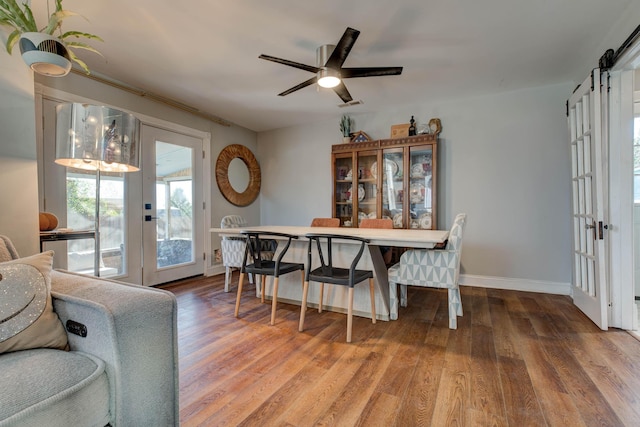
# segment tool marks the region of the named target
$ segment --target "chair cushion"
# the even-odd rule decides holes
[[[401,257],[401,261],[389,269],[388,274],[388,279],[390,283],[397,283],[406,285],[442,288],[457,288],[457,274],[458,260],[457,253],[453,251],[439,250],[407,250]]]
[[[223,265],[226,267],[241,267],[244,255],[245,249],[245,242],[244,238],[240,240],[223,239],[221,242]]]
[[[253,274],[264,275],[275,275],[275,261],[263,260],[259,266],[252,264],[245,266],[245,272]],[[280,275],[289,273],[298,270],[304,270],[304,264],[300,263],[281,262],[279,265],[279,273]]]
[[[340,268],[324,266],[325,267],[318,267],[309,273],[309,280],[312,281],[347,286],[351,286],[349,278],[350,269],[346,268]],[[354,276],[353,285],[360,283],[369,278],[373,278],[373,272],[368,270],[354,270]]]
[[[67,348],[67,336],[62,324],[53,309],[50,292],[50,275],[53,259],[53,251],[48,251],[43,253],[0,264],[0,299],[3,303],[0,307],[0,353],[44,347],[62,349]]]
[[[104,362],[88,354],[50,349],[34,349],[0,355],[0,427],[11,426],[62,426],[81,425],[104,426],[110,422],[109,401],[109,386]]]

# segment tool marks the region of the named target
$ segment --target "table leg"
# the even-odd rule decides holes
[[[383,298],[384,308],[384,312],[389,312],[390,302],[390,297],[388,279],[388,271],[379,246],[375,245],[368,245],[371,258],[374,268],[374,272],[378,288]]]

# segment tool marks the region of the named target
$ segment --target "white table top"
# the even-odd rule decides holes
[[[449,230],[394,229],[375,229],[365,228],[331,227],[289,226],[249,226],[235,229],[210,228],[210,231],[223,235],[236,236],[243,231],[274,232],[295,235],[299,237],[312,233],[331,234],[360,237],[368,239],[370,245],[406,247],[419,248],[433,248],[435,244],[444,242],[448,236]]]

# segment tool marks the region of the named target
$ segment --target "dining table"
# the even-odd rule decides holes
[[[390,320],[390,297],[387,268],[382,257],[381,247],[391,247],[431,249],[447,240],[449,230],[408,229],[382,229],[347,227],[321,227],[274,225],[262,225],[237,228],[211,228],[210,232],[222,236],[240,236],[244,232],[266,232],[281,233],[296,236],[283,259],[292,262],[304,263],[307,269],[308,240],[305,235],[314,233],[331,234],[341,236],[353,236],[367,239],[368,252],[364,253],[358,264],[358,269],[371,269],[374,275],[377,320]],[[284,275],[279,279],[278,301],[301,305],[302,291],[299,275]],[[340,312],[347,312],[347,290],[341,286],[326,286],[323,309]],[[334,240],[334,266],[348,266],[359,248],[358,242]],[[354,289],[354,315],[371,318],[371,310],[368,287],[356,287]],[[314,292],[311,283],[308,300],[309,307],[317,306],[319,299],[318,291]],[[285,238],[276,236],[272,238],[278,242],[276,254],[283,249]],[[272,285],[265,288],[265,297],[269,298],[272,294]],[[313,266],[318,265],[319,260],[312,260]],[[255,295],[259,297],[259,286]]]

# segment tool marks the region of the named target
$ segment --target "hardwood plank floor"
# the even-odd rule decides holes
[[[315,425],[360,426],[640,426],[640,342],[622,330],[601,331],[563,296],[467,287],[461,289],[464,314],[458,321],[458,330],[448,330],[447,290],[409,288],[409,306],[401,309],[398,321],[371,323],[370,319],[354,317],[352,344],[346,344],[346,314],[307,310],[304,333],[298,332],[299,306],[279,303],[275,326],[269,326],[271,305],[257,300],[253,284],[244,287],[239,319],[233,317],[236,287],[224,293],[224,275],[189,279],[161,286],[177,295],[180,373],[180,417],[182,426],[310,426]],[[232,282],[237,283],[237,271]]]

